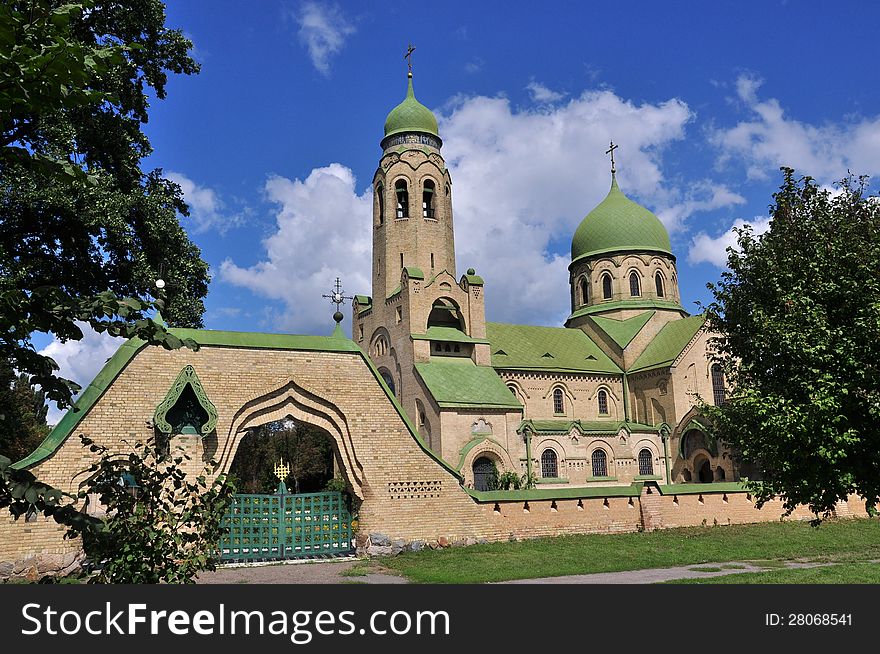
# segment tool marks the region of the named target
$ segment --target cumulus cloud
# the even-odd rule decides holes
[[[542,84],[533,80],[526,87],[530,94],[534,102],[541,104],[549,104],[557,102],[565,97],[565,93],[554,91]]]
[[[330,59],[341,51],[347,38],[356,32],[356,28],[348,19],[337,3],[320,3],[312,1],[307,1],[302,3],[295,17],[300,27],[298,35],[300,41],[307,49],[311,60],[316,69],[327,77],[330,72]]]
[[[74,381],[84,388],[92,381],[103,366],[125,340],[124,338],[110,336],[105,333],[95,332],[87,323],[77,322],[77,326],[82,330],[84,337],[79,341],[70,340],[62,342],[56,338],[38,353],[51,357],[59,366],[58,376]],[[49,424],[56,424],[65,413],[59,410],[54,402],[50,402],[47,420]]]
[[[328,333],[332,326],[333,307],[321,295],[328,292],[336,277],[342,278],[346,290],[352,293],[369,293],[371,268],[371,195],[369,189],[361,194],[357,194],[355,177],[350,169],[337,162],[326,167],[313,170],[305,180],[292,180],[279,176],[270,176],[265,185],[266,196],[276,207],[276,231],[263,242],[266,251],[264,260],[244,269],[228,259],[220,265],[220,278],[229,283],[247,288],[261,296],[280,301],[284,306],[271,311],[268,317],[275,327],[296,333]]]
[[[855,173],[876,175],[880,170],[880,115],[817,125],[797,120],[787,115],[778,98],[761,99],[758,93],[762,85],[762,80],[749,75],[741,75],[736,82],[737,97],[750,115],[749,119],[740,122],[733,127],[716,129],[710,135],[710,140],[719,150],[719,167],[735,162],[742,162],[750,179],[765,179],[781,166],[790,166],[803,173],[825,181],[832,181],[844,177],[849,169]]]
[[[757,217],[751,221],[747,221],[740,219],[735,220],[731,228],[719,236],[713,238],[705,232],[698,233],[692,240],[688,255],[689,262],[695,264],[703,262],[708,262],[720,268],[726,267],[728,258],[727,248],[737,248],[737,236],[734,229],[741,229],[747,225],[751,227],[755,235],[763,234],[770,229],[770,217]]]
[[[199,185],[183,173],[168,171],[165,176],[180,186],[183,192],[185,201],[190,206],[190,214],[189,218],[192,222],[192,230],[196,233],[202,233],[213,229],[223,234],[231,228],[239,226],[244,223],[244,216],[242,212],[230,211],[216,191],[208,187]]]
[[[708,180],[700,180],[690,185],[686,191],[677,192],[683,196],[681,200],[673,204],[659,208],[656,213],[669,231],[676,231],[682,228],[685,221],[692,215],[699,212],[704,212],[742,204],[747,202],[743,196],[731,190],[725,185],[712,182]],[[671,190],[670,195],[676,194],[676,190]]]

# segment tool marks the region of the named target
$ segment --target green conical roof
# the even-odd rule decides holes
[[[621,192],[612,172],[612,185],[607,197],[585,217],[575,232],[572,242],[571,257],[573,262],[580,258],[598,254],[630,250],[653,251],[672,255],[669,235],[663,224],[652,212],[631,200]]]
[[[402,132],[423,132],[439,137],[437,120],[431,111],[415,99],[411,74],[408,80],[408,88],[406,98],[388,114],[384,127],[384,133],[385,137]]]

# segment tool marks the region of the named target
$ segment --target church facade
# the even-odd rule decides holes
[[[606,198],[586,215],[573,236],[569,272],[571,313],[563,326],[549,327],[486,322],[484,295],[492,290],[473,268],[456,275],[451,177],[441,153],[442,141],[435,116],[415,98],[411,71],[406,98],[386,117],[380,162],[373,179],[373,235],[372,296],[356,295],[353,308],[353,339],[368,354],[430,448],[463,475],[466,486],[478,491],[494,490],[502,473],[511,472],[543,488],[628,486],[637,481],[655,481],[661,484],[739,480],[739,469],[727,449],[708,435],[697,410],[700,401],[723,403],[725,390],[722,369],[712,361],[709,332],[702,316],[690,316],[681,305],[675,259],[665,227],[653,213],[628,198],[618,186],[612,157],[611,188]]]

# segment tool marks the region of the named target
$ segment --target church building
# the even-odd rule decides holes
[[[564,325],[551,327],[487,322],[484,295],[492,289],[472,267],[459,276],[456,271],[453,214],[453,182],[441,152],[443,144],[435,115],[416,99],[410,70],[406,98],[388,114],[381,143],[382,153],[373,181],[372,295],[356,295],[353,304],[353,339],[367,353],[431,450],[463,475],[466,486],[478,491],[496,489],[499,476],[508,471],[544,487],[627,486],[644,479],[663,484],[739,480],[738,468],[727,449],[707,434],[697,409],[698,402],[724,402],[724,379],[720,366],[713,363],[704,316],[690,316],[681,305],[675,257],[666,228],[655,215],[626,196],[616,181],[612,143],[610,190],[604,200],[587,213],[572,237],[569,281],[571,312]]]

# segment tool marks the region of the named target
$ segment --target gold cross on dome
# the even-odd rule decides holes
[[[282,457],[277,465],[276,463],[274,470],[274,473],[279,480],[283,482],[285,478],[286,479],[290,472],[290,467],[288,464],[284,464]]]
[[[605,153],[606,155],[610,154],[611,158],[611,168],[612,174],[616,172],[615,166],[614,155],[614,150],[620,146],[613,144],[613,140],[610,141],[610,145],[609,149]]]
[[[404,57],[408,63],[408,70],[411,74],[412,70],[412,54],[416,48],[411,44],[409,44],[407,51]]]

